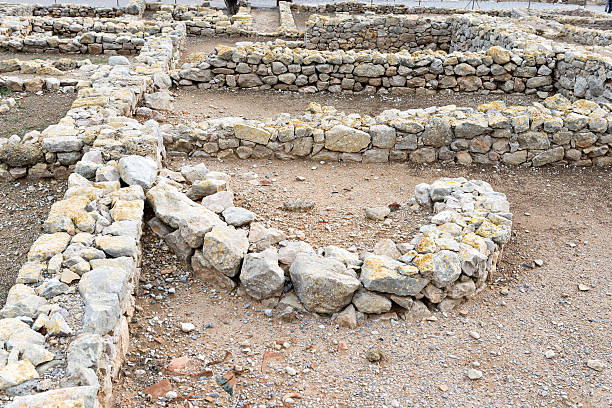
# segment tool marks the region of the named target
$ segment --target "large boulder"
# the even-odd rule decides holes
[[[350,153],[355,153],[367,148],[370,143],[370,135],[367,133],[358,129],[339,124],[328,130],[325,134],[325,148],[329,150]]]
[[[304,253],[298,253],[290,269],[290,274],[297,296],[308,311],[320,313],[333,313],[341,310],[350,303],[354,292],[361,286],[359,281],[351,274],[341,262],[335,259],[322,257],[314,254]]]
[[[158,168],[157,164],[152,158],[135,155],[131,155],[122,157],[119,162],[119,171],[121,179],[128,185],[139,185],[145,190],[149,189],[153,184],[157,176]]]
[[[249,244],[245,231],[235,229],[234,227],[222,225],[217,225],[212,228],[212,230],[205,235],[202,248],[203,255],[214,268],[218,271],[229,277],[233,277],[238,274],[242,260],[247,253]]]
[[[44,161],[44,155],[42,149],[38,146],[34,144],[10,143],[6,143],[1,145],[0,146],[0,163],[4,163],[11,167],[30,167],[36,164]]]
[[[371,255],[364,260],[362,267],[360,279],[365,288],[379,292],[390,293],[402,296],[413,296],[420,292],[427,284],[429,280],[419,275],[419,270],[415,267],[395,260],[387,256],[379,255]]]
[[[281,293],[285,281],[284,274],[278,263],[278,252],[273,248],[269,248],[262,252],[247,254],[244,259],[240,275],[240,281],[245,287],[247,293],[255,299],[262,299],[277,295]]]
[[[186,243],[193,248],[197,248],[201,246],[203,242],[205,234],[211,230],[215,225],[225,225],[215,213],[192,201],[183,193],[171,184],[163,179],[160,179],[156,185],[147,192],[147,198],[151,205],[157,217],[166,224],[175,229],[179,229],[182,236]]]

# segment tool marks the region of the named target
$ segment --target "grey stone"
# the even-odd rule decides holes
[[[279,250],[279,262],[286,265],[290,265],[294,262],[296,255],[303,252],[308,253],[315,254],[315,251],[309,243],[302,241],[288,241],[284,242],[281,242],[281,247]]]
[[[350,303],[354,292],[360,287],[359,281],[354,277],[348,274],[344,265],[337,260],[306,253],[299,253],[290,268],[290,275],[297,295],[301,302],[307,310],[319,313],[333,313],[340,310]]]
[[[257,216],[253,212],[243,208],[230,206],[223,210],[222,215],[224,219],[227,224],[232,225],[236,227],[240,227],[249,224],[255,220]]]
[[[122,157],[119,161],[119,170],[122,180],[129,185],[139,185],[146,191],[152,186],[155,181],[157,175],[158,169],[157,163],[152,158],[140,156],[133,155]]]
[[[379,314],[388,312],[391,308],[392,304],[390,300],[385,297],[365,289],[361,288],[353,296],[352,302],[360,312],[365,313]]]
[[[265,299],[280,294],[283,288],[285,279],[283,270],[278,266],[278,253],[274,248],[269,248],[264,251],[257,253],[250,253],[245,256],[240,274],[240,281],[245,287],[247,293],[252,297],[256,299]]]
[[[243,258],[247,253],[249,244],[245,231],[236,229],[230,226],[217,225],[212,228],[212,230],[205,235],[202,248],[203,255],[212,266],[218,271],[229,277],[236,276],[239,271],[241,262]]]
[[[361,281],[366,289],[372,290],[385,293],[390,293],[402,296],[413,296],[420,292],[427,284],[428,280],[420,275],[418,269],[413,266],[404,264],[386,256],[376,255],[370,255],[364,261],[361,270]]]

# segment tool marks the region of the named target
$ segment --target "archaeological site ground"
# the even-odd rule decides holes
[[[0,406],[8,408],[213,407],[260,408],[285,407],[612,407],[612,19],[601,4],[577,5],[540,3],[444,2],[271,1],[265,9],[260,2],[240,2],[233,16],[219,0],[190,4],[125,0],[84,4],[0,4]]]

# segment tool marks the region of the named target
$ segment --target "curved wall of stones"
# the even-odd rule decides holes
[[[333,245],[314,250],[310,244],[302,241],[287,241],[283,232],[256,221],[255,213],[233,206],[233,193],[227,190],[228,176],[199,166],[185,166],[173,179],[186,179],[190,184],[186,194],[181,191],[181,184],[160,176],[147,193],[147,198],[157,217],[150,221],[152,227],[185,262],[191,262],[195,274],[208,281],[230,290],[240,283],[251,297],[259,300],[280,296],[289,283],[295,292],[284,294],[281,304],[292,305],[282,312],[288,314],[304,311],[328,314],[335,313],[354,314],[355,309],[362,313],[386,313],[395,304],[418,319],[430,314],[427,305],[445,312],[451,310],[465,299],[473,296],[485,287],[488,276],[494,272],[505,243],[510,240],[512,217],[505,195],[494,191],[488,183],[476,180],[456,179],[439,179],[430,184],[419,184],[415,189],[416,203],[432,213],[431,224],[425,225],[410,243],[396,243],[388,239],[380,241],[372,253],[357,254]],[[201,200],[202,205],[190,200]]]

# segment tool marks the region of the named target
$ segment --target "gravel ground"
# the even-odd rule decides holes
[[[480,104],[496,100],[503,100],[508,105],[528,105],[540,99],[527,95],[517,95],[495,94],[486,95],[458,93],[445,94],[389,96],[362,94],[342,94],[320,93],[304,95],[300,93],[275,91],[240,90],[236,91],[187,89],[175,89],[174,110],[166,114],[167,121],[171,123],[188,123],[192,121],[198,122],[211,117],[242,116],[251,119],[264,119],[271,118],[282,112],[299,114],[307,112],[309,103],[314,102],[335,107],[339,110],[349,113],[376,115],[384,110],[396,108],[401,110],[453,104],[463,107],[476,107]]]
[[[32,94],[10,93],[6,96],[16,98],[17,105],[8,112],[0,115],[0,137],[9,137],[14,134],[16,134],[21,137],[26,133],[33,130],[37,130],[41,131],[50,125],[55,124],[64,117],[76,97],[76,93],[71,93],[63,94],[59,92],[45,93],[40,95]]]
[[[338,407],[609,407],[612,403],[612,347],[609,329],[612,323],[612,245],[608,237],[612,226],[610,171],[598,169],[570,169],[555,167],[538,170],[442,166],[322,164],[313,162],[219,161],[205,161],[210,169],[236,172],[233,184],[243,205],[248,203],[260,213],[272,214],[274,205],[299,193],[315,198],[317,209],[334,205],[331,225],[339,223],[338,217],[361,218],[360,207],[396,199],[401,205],[417,183],[445,176],[461,176],[484,179],[508,196],[514,216],[514,233],[488,289],[447,316],[438,313],[429,321],[408,321],[386,318],[365,320],[356,330],[340,329],[329,317],[305,316],[291,323],[263,314],[272,304],[252,301],[239,290],[228,294],[187,276],[189,272],[148,229],[143,242],[143,270],[136,319],[131,326],[132,348],[115,389],[115,406],[199,406],[265,407],[269,406]],[[313,233],[310,219],[317,216],[275,211],[272,225],[290,225],[304,218],[315,246],[332,241],[346,248],[357,241],[368,247],[374,238],[358,236],[353,240],[340,228],[324,233]],[[148,402],[141,390],[166,378],[180,399]],[[276,179],[269,188],[239,188],[237,176],[250,171]],[[217,384],[217,375],[236,376],[233,399]],[[330,192],[354,188],[355,200],[337,200]],[[393,218],[392,226],[402,231],[416,228],[401,218]],[[378,363],[367,362],[366,352],[381,350],[384,358]],[[194,323],[196,330],[186,335],[180,328],[182,322]],[[601,371],[587,367],[588,360],[597,360],[605,366]],[[472,369],[483,373],[480,379],[470,380],[466,374]],[[174,361],[175,371],[165,369],[173,359],[185,356],[189,362]],[[543,267],[534,267],[533,259],[543,259]],[[307,180],[295,181],[296,174]]]
[[[16,276],[21,265],[26,262],[26,256],[32,243],[42,234],[41,226],[49,213],[52,203],[61,199],[66,188],[66,182],[52,179],[46,180],[28,180],[0,183],[0,240],[1,244],[0,249],[0,304],[5,304],[7,291],[15,282]]]

